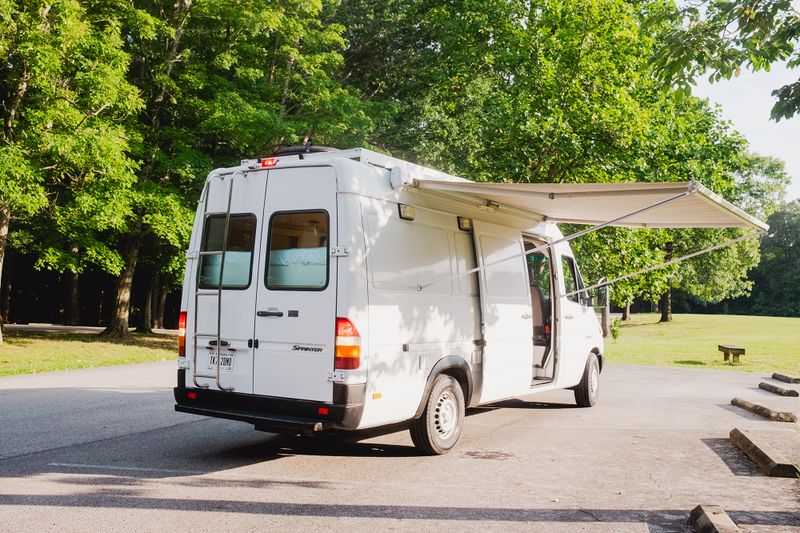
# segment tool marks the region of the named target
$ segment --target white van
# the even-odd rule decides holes
[[[178,385],[175,389],[177,411],[249,422],[259,430],[316,434],[333,430],[357,430],[408,422],[414,444],[424,453],[441,454],[451,449],[459,439],[467,407],[554,389],[573,388],[577,405],[588,408],[597,401],[604,351],[601,330],[572,251],[547,210],[572,212],[553,219],[579,223],[620,222],[610,215],[628,213],[628,226],[700,225],[686,214],[687,205],[703,212],[705,225],[764,226],[695,184],[648,184],[622,194],[601,185],[554,185],[478,184],[360,148],[244,161],[238,167],[217,169],[209,175],[199,203],[187,258],[180,321]],[[666,203],[663,198],[682,199],[683,210],[679,224],[665,224],[638,206]],[[685,201],[700,191],[700,204]],[[582,210],[595,213],[590,216],[574,216]]]

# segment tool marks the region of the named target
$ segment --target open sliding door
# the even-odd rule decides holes
[[[533,352],[532,334],[533,328],[530,294],[526,273],[521,231],[485,222],[473,220],[473,229],[478,265],[484,267],[479,275],[483,339],[486,343],[483,355],[483,383],[480,401],[484,402],[513,396],[521,393],[530,387]]]

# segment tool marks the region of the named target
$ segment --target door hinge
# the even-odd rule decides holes
[[[335,257],[345,257],[349,255],[350,251],[350,247],[342,246],[334,246],[336,247],[331,247],[330,252],[330,256]]]
[[[478,340],[474,340],[474,345],[479,348],[483,348],[486,347],[487,344],[486,340],[482,339],[476,339]]]

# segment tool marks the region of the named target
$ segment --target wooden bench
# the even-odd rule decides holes
[[[732,364],[739,364],[739,356],[745,354],[745,348],[729,345],[718,345],[718,350],[724,353],[724,361],[729,361],[729,359],[732,355]]]

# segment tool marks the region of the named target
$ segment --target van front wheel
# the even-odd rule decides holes
[[[596,354],[592,352],[589,355],[581,381],[574,389],[574,394],[576,402],[579,407],[593,407],[597,402],[599,390],[599,376],[600,372],[598,359]]]
[[[412,421],[410,429],[411,439],[418,450],[429,455],[440,455],[446,453],[455,446],[461,434],[465,415],[465,405],[463,392],[460,385],[452,376],[441,374],[436,377],[428,399],[426,407],[421,417]]]

